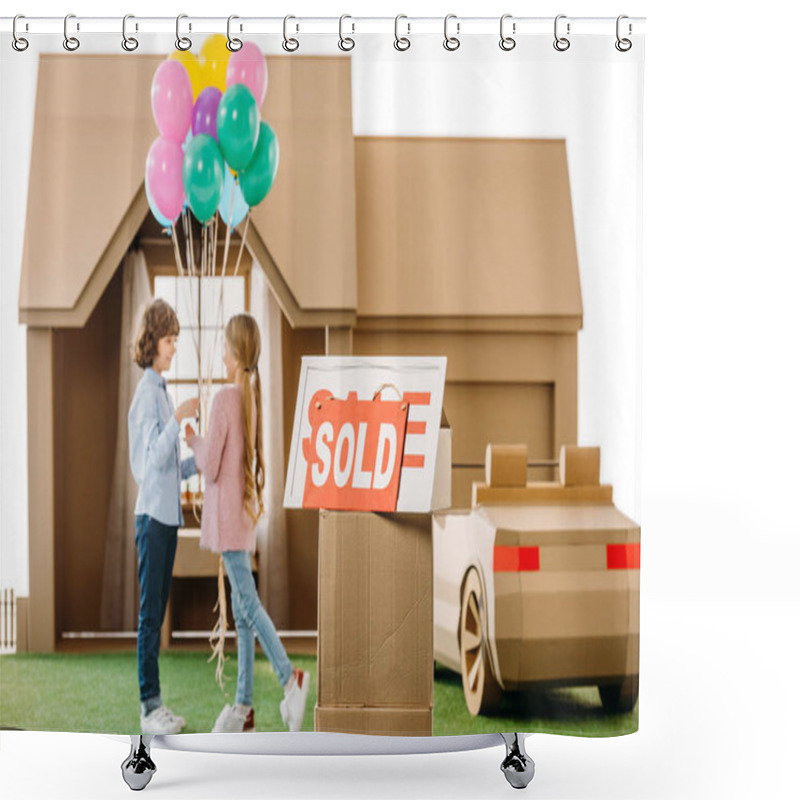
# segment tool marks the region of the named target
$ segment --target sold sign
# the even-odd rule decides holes
[[[378,392],[372,400],[359,400],[356,392],[350,392],[344,400],[337,399],[328,390],[319,390],[312,396],[306,411],[311,428],[310,436],[302,440],[302,452],[307,463],[302,507],[345,510],[396,511],[408,415],[408,403],[403,400],[383,400]]]
[[[449,463],[440,465],[438,457],[447,358],[440,356],[332,356],[302,356],[284,491],[285,509],[315,508],[364,512],[429,513],[432,509],[436,476],[445,472],[449,480]]]

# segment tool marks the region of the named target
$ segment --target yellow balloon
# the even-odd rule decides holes
[[[213,34],[206,39],[201,48],[200,54],[198,59],[204,87],[214,86],[224,93],[226,89],[226,76],[230,52],[227,48],[227,37],[220,34]]]
[[[199,63],[197,57],[189,51],[184,51],[176,50],[168,57],[183,64],[189,76],[192,87],[193,95],[193,100],[196,100],[199,94],[204,87],[202,75]]]

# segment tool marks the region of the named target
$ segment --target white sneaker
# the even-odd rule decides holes
[[[186,724],[186,720],[182,716],[174,714],[171,709],[167,708],[168,713],[173,717],[182,729]]]
[[[179,733],[185,724],[185,720],[181,717],[176,717],[167,707],[163,705],[155,709],[145,716],[140,717],[142,734],[162,735],[175,734]]]
[[[290,731],[300,731],[302,728],[310,680],[307,672],[299,670],[295,673],[291,688],[286,690],[284,699],[280,704],[280,711],[284,724],[288,725]]]
[[[212,729],[212,733],[243,732],[255,732],[254,717],[254,711],[252,707],[248,707],[237,704],[233,706],[226,704],[216,721]]]

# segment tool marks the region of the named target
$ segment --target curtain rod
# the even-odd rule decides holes
[[[126,34],[175,33],[178,26],[182,35],[192,34],[231,33],[236,36],[283,35],[287,27],[293,35],[322,35],[382,33],[392,34],[398,30],[404,35],[443,35],[445,17],[361,17],[346,15],[342,17],[305,17],[301,16],[277,17],[209,17],[180,15],[180,21],[172,17],[138,17],[126,15]],[[620,18],[586,17],[515,17],[504,14],[504,31],[509,35],[553,34],[556,25],[564,34],[579,35],[589,34],[624,35],[642,34],[646,20],[642,17],[620,17],[625,22],[620,26]],[[123,32],[123,17],[84,17],[70,14],[66,17],[19,16],[0,18],[0,31],[12,33],[16,21],[16,34],[21,35],[60,34],[67,30],[72,34],[115,34]],[[449,32],[453,35],[473,35],[499,33],[501,17],[460,17],[449,15]]]

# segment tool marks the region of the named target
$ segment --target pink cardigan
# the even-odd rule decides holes
[[[255,527],[244,507],[244,451],[241,389],[237,384],[222,388],[212,402],[207,433],[205,437],[197,436],[192,442],[197,468],[205,475],[205,489],[202,514],[200,547],[216,552],[231,550],[242,550],[253,552],[255,548]]]

